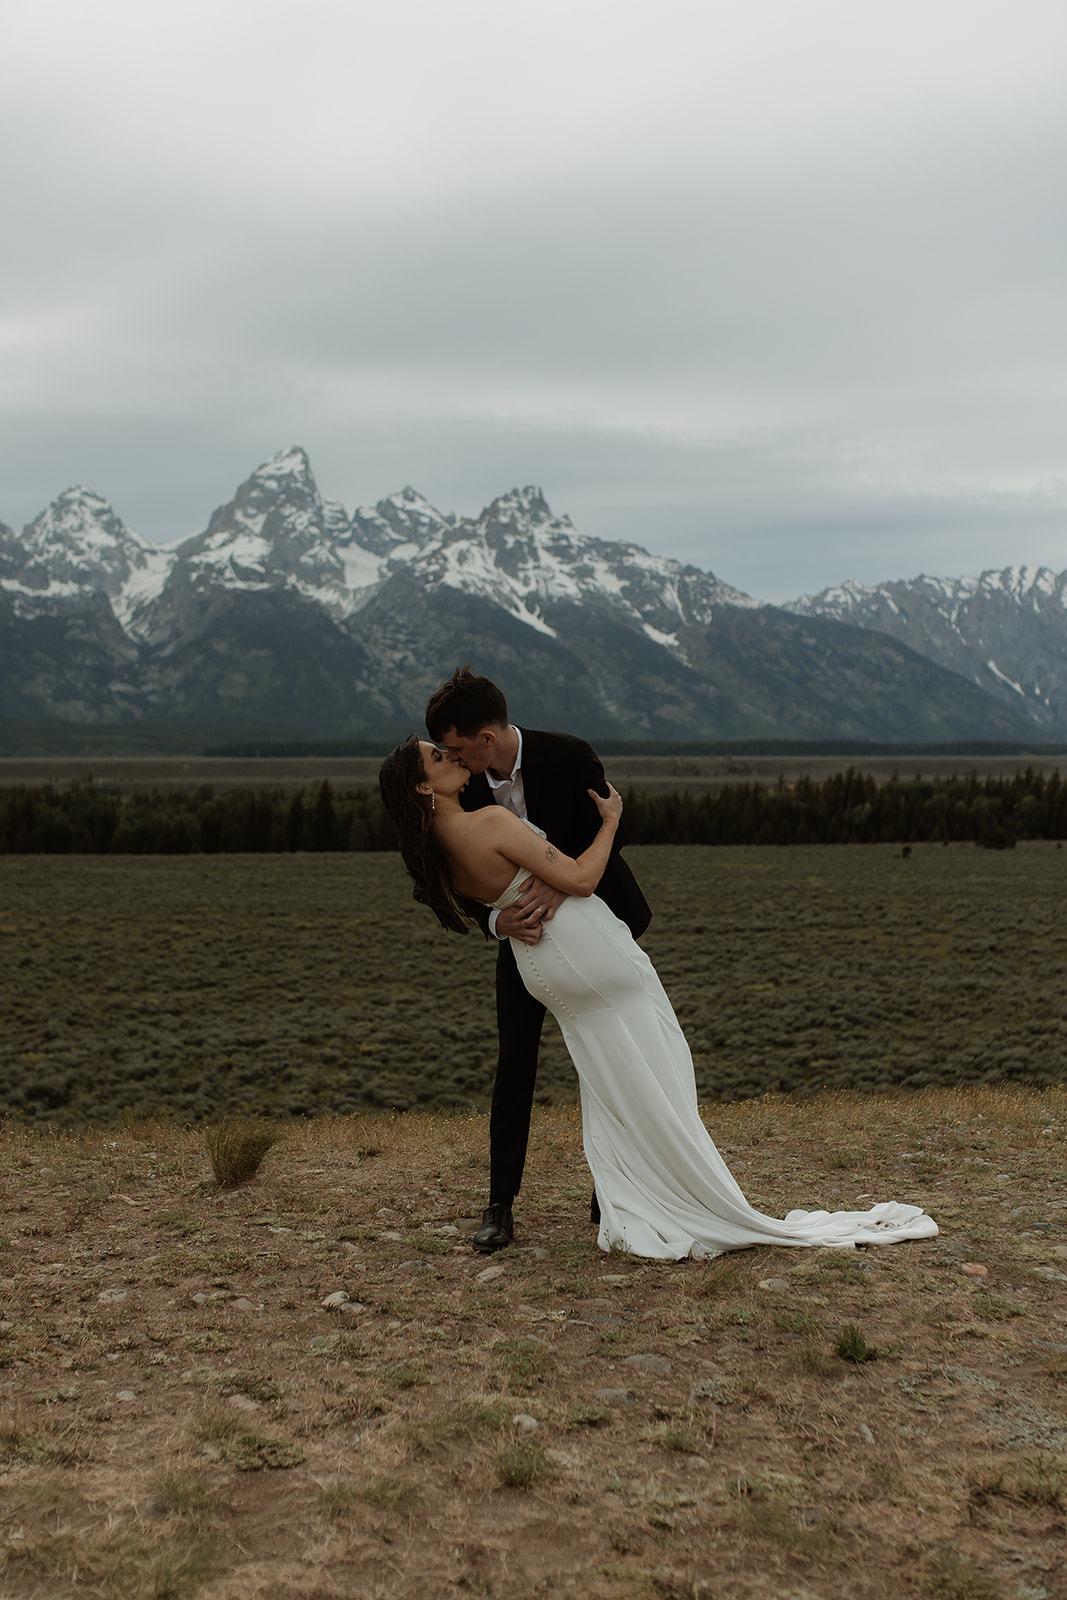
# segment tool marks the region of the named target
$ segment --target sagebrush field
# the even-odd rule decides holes
[[[194,1120],[236,1112],[292,1116],[392,1108],[485,1106],[494,1063],[493,951],[476,932],[464,939],[444,933],[412,897],[396,854],[191,857],[0,857],[0,1069],[0,1112],[71,1127],[167,1113]],[[1002,853],[965,846],[632,847],[627,853],[656,913],[644,944],[656,964],[692,1045],[701,1100],[726,1100],[778,1091],[1017,1082],[1062,1083],[1067,1058],[1067,851],[1032,840]],[[539,1082],[545,1102],[573,1101],[576,1080],[550,1023]]]

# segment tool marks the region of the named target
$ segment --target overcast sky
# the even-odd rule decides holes
[[[0,519],[19,528],[71,482],[98,488],[138,532],[163,540],[195,532],[259,462],[294,442],[306,446],[323,492],[353,508],[411,482],[442,508],[471,514],[512,485],[534,483],[586,533],[627,539],[697,565],[762,598],[781,599],[843,580],[972,573],[1017,562],[1067,567],[1067,5],[1057,0],[325,0],[8,0],[1,53]]]

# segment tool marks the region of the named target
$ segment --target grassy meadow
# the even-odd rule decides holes
[[[256,1112],[285,1117],[413,1108],[485,1107],[495,1059],[492,949],[479,936],[449,936],[414,902],[396,854],[351,854],[188,857],[0,856],[0,1112],[65,1128],[171,1114],[182,1120]],[[1015,1082],[1062,1083],[1067,1053],[1067,854],[1052,842],[1028,841],[1002,853],[961,845],[757,848],[633,847],[627,853],[657,914],[645,939],[693,1047],[700,1097],[709,1102],[782,1092]],[[572,1102],[577,1088],[568,1057],[550,1023],[539,1082],[544,1103]]]

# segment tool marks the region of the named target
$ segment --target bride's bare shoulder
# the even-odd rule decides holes
[[[494,804],[466,814],[474,831],[496,836],[509,831],[511,825],[519,820],[502,806]]]

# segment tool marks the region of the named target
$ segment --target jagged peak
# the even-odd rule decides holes
[[[391,508],[409,517],[413,514],[427,521],[447,526],[453,519],[451,515],[443,513],[416,489],[409,485],[381,499],[375,507],[379,514],[385,516]]]
[[[23,530],[22,541],[30,551],[43,550],[57,540],[67,546],[82,550],[116,545],[149,549],[155,548],[150,542],[128,527],[118,516],[110,502],[99,492],[82,484],[68,487]]]
[[[554,514],[542,490],[538,486],[531,485],[521,488],[515,487],[494,499],[483,511],[478,519],[480,525],[501,524],[506,525],[524,524],[536,527],[555,525],[573,531],[573,524],[568,516],[559,517]]]
[[[251,475],[250,480],[273,480],[289,478],[309,479],[314,482],[309,456],[304,448],[296,445],[280,451],[267,461],[259,466]]]

